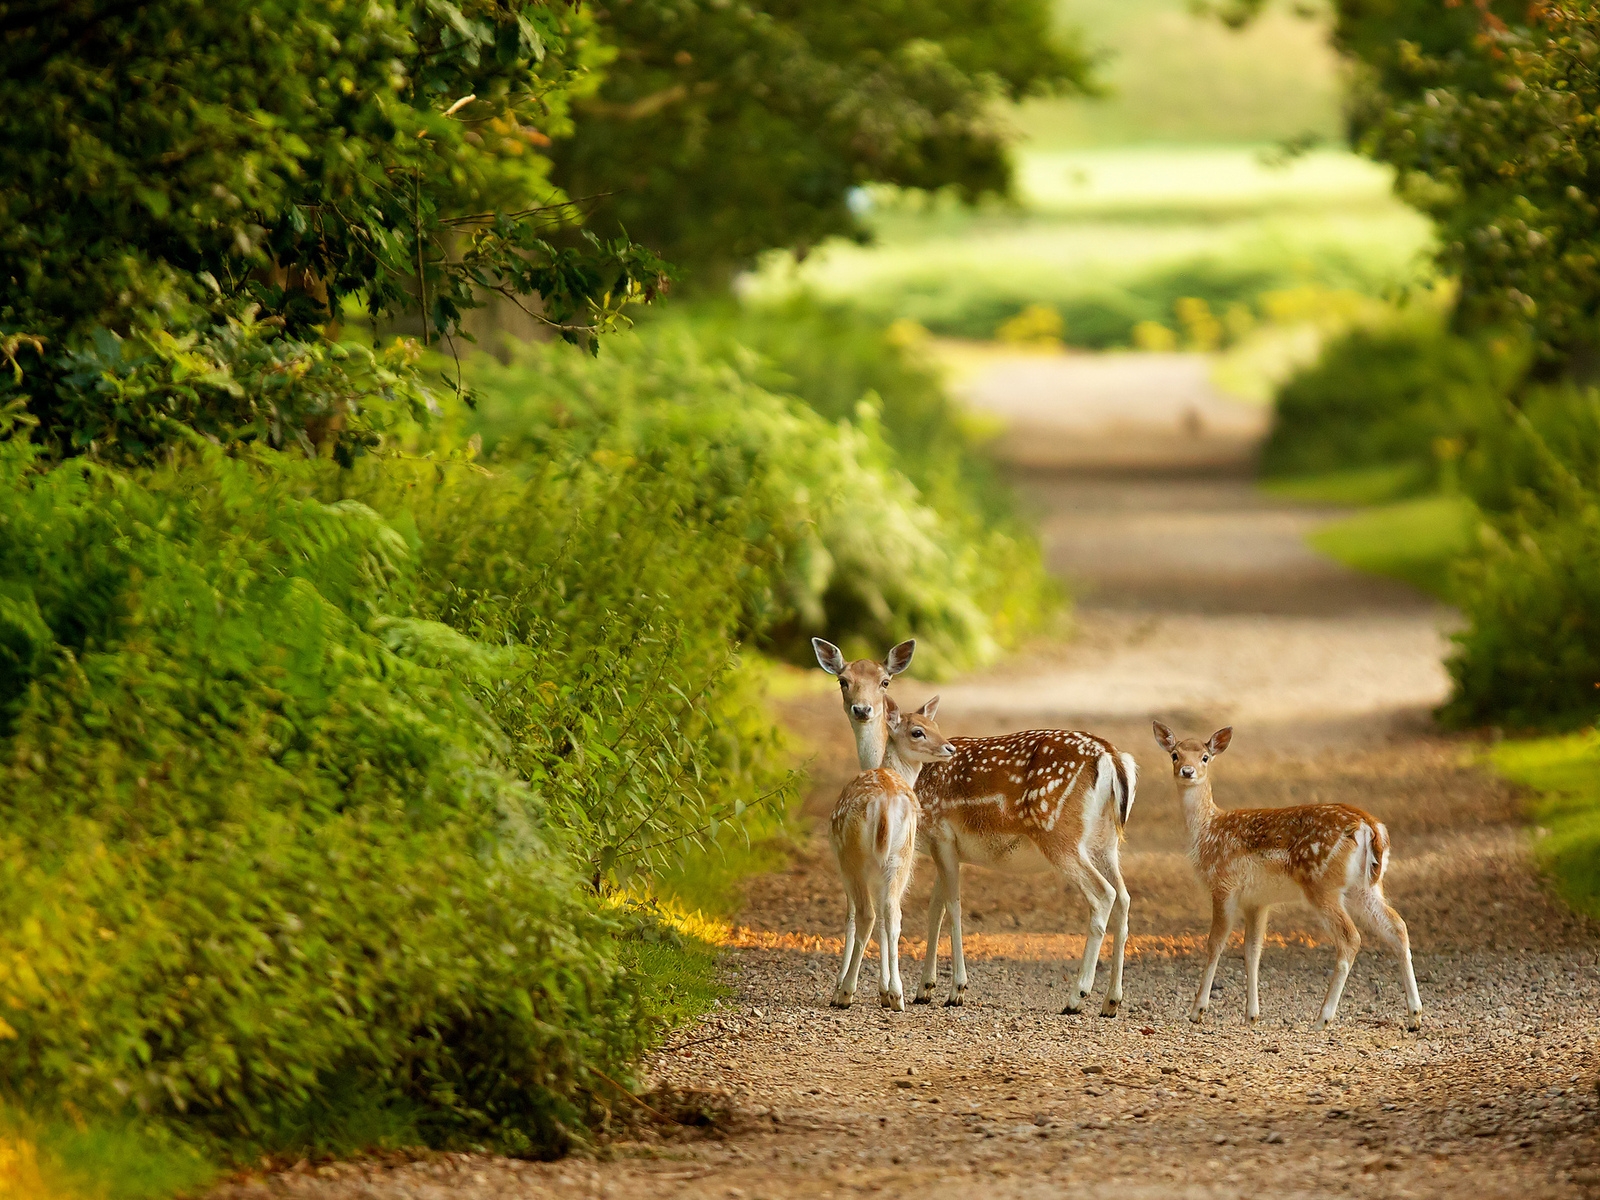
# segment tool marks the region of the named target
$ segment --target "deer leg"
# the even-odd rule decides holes
[[[946,1002],[946,1007],[963,1006],[967,980],[962,939],[960,884],[960,861],[954,846],[942,845],[937,848],[935,861],[946,896],[946,907],[950,917],[952,960],[952,987]]]
[[[938,965],[938,946],[947,902],[943,873],[939,870],[935,859],[936,875],[929,902],[927,944],[918,993],[913,1002],[917,1004],[930,1004],[937,987]]]
[[[1213,917],[1208,939],[1208,960],[1189,1018],[1197,1024],[1202,1022],[1209,1003],[1212,984],[1228,939],[1233,921],[1227,900],[1220,896],[1213,896]]]
[[[878,922],[870,898],[863,896],[857,905],[856,936],[849,950],[849,961],[843,983],[844,1006],[849,1006],[856,992],[867,946]]]
[[[852,899],[847,899],[848,916],[843,939],[843,951],[841,967],[834,992],[830,1002],[831,1007],[850,1007],[853,993],[847,987],[847,982],[850,978],[851,964],[855,949],[857,917],[856,905]]]
[[[1396,910],[1391,907],[1378,888],[1369,888],[1363,893],[1361,909],[1371,928],[1394,952],[1400,963],[1402,978],[1407,1000],[1407,1029],[1414,1031],[1421,1028],[1421,1004],[1410,952],[1408,931],[1405,923]]]
[[[1082,853],[1062,863],[1062,869],[1076,884],[1092,907],[1083,958],[1076,985],[1077,995],[1069,999],[1063,1011],[1064,1015],[1076,1015],[1082,1011],[1083,1003],[1092,991],[1101,947],[1117,897],[1116,890]]]
[[[1321,1030],[1334,1019],[1347,978],[1359,949],[1361,940],[1359,932],[1343,905],[1341,896],[1336,893],[1322,905],[1323,913],[1336,943],[1338,956],[1328,992],[1313,1029]]]
[[[1117,1015],[1123,996],[1123,975],[1124,955],[1128,932],[1128,918],[1131,900],[1121,873],[1117,848],[1114,841],[1103,857],[1101,870],[1115,890],[1115,899],[1109,925],[1114,936],[1108,990],[1100,1013],[1102,1017],[1113,1018]]]
[[[905,1011],[904,996],[898,968],[898,955],[901,919],[900,902],[893,892],[893,883],[884,888],[880,905],[881,915],[879,944],[880,950],[880,973],[879,998],[881,1006],[896,1011]]]
[[[1259,1020],[1260,1011],[1258,994],[1259,962],[1266,930],[1269,911],[1268,907],[1264,905],[1245,911],[1245,959],[1247,986],[1247,1021],[1252,1024]]]

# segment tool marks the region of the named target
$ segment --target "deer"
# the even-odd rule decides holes
[[[880,959],[879,1004],[895,1012],[906,1009],[898,957],[902,900],[911,878],[920,810],[913,787],[924,765],[948,758],[954,750],[934,724],[939,699],[936,695],[913,713],[902,714],[892,699],[883,698],[887,742],[881,766],[861,773],[843,788],[830,822],[830,840],[844,884],[848,906],[843,962],[831,1005],[848,1009],[852,1004],[867,944],[877,927]]]
[[[1319,804],[1267,809],[1222,810],[1214,803],[1209,764],[1231,744],[1233,727],[1220,728],[1207,741],[1181,740],[1159,720],[1152,725],[1156,741],[1171,755],[1174,776],[1189,833],[1191,858],[1213,901],[1207,963],[1189,1017],[1194,1023],[1203,1023],[1219,961],[1234,925],[1244,923],[1248,1024],[1259,1021],[1259,963],[1271,905],[1302,898],[1323,918],[1336,944],[1336,966],[1314,1027],[1321,1031],[1335,1018],[1345,984],[1361,943],[1361,935],[1345,903],[1352,900],[1357,915],[1398,956],[1407,1003],[1406,1028],[1420,1029],[1421,1009],[1406,924],[1384,896],[1382,886],[1389,859],[1390,841],[1385,825],[1363,810],[1343,804]]]
[[[914,786],[921,809],[917,847],[932,858],[937,873],[929,904],[927,949],[915,1004],[931,1003],[938,989],[938,944],[946,915],[950,921],[952,974],[946,1007],[964,1005],[968,982],[962,942],[960,867],[964,862],[1019,871],[1054,870],[1082,892],[1090,907],[1088,934],[1074,994],[1063,1009],[1065,1015],[1079,1014],[1094,985],[1100,952],[1108,928],[1113,936],[1109,986],[1100,1015],[1115,1018],[1123,1001],[1123,967],[1130,900],[1118,863],[1120,843],[1136,795],[1137,765],[1133,757],[1090,733],[1046,728],[992,737],[950,739],[951,757],[925,767]],[[893,677],[910,666],[915,640],[896,645],[882,663],[869,659],[846,661],[838,647],[820,638],[812,639],[819,666],[837,678],[864,770],[886,735],[885,714],[879,707]]]

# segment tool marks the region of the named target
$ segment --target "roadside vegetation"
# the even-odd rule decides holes
[[[917,635],[920,668],[937,673],[989,659],[1057,608],[1036,545],[905,329],[822,304],[738,307],[725,280],[758,252],[857,229],[849,198],[858,183],[1004,194],[1011,186],[1005,136],[986,117],[993,101],[1082,87],[1085,61],[1036,3],[910,5],[868,22],[841,5],[751,22],[724,6],[495,3],[122,5],[76,0],[17,11],[0,32],[0,256],[18,268],[0,275],[0,764],[0,1187],[40,1196],[166,1197],[234,1166],[388,1147],[480,1147],[540,1157],[595,1143],[635,1086],[639,1056],[717,998],[714,941],[745,874],[781,855],[794,757],[763,702],[773,668],[821,631],[861,649]],[[679,159],[702,120],[740,140],[689,171]],[[716,210],[665,185],[689,172],[727,202]],[[822,128],[793,102],[822,86],[831,98]],[[781,60],[782,89],[745,68]],[[771,187],[796,203],[756,203]]]
[[[1528,6],[1494,1],[1456,8],[1411,1],[1380,8],[1341,0],[1332,6],[1334,44],[1357,66],[1349,114],[1358,147],[1396,169],[1400,195],[1438,229],[1437,268],[1454,286],[1447,303],[1414,305],[1352,327],[1279,391],[1276,429],[1263,458],[1273,486],[1311,496],[1321,480],[1389,480],[1381,505],[1318,533],[1318,545],[1353,565],[1401,576],[1454,602],[1466,620],[1448,664],[1455,687],[1440,715],[1449,724],[1529,733],[1583,730],[1560,737],[1502,742],[1487,756],[1494,768],[1537,791],[1535,851],[1576,906],[1595,913],[1600,831],[1593,729],[1600,700],[1600,397],[1594,368],[1600,281],[1593,269],[1600,215],[1581,180],[1597,134],[1591,116],[1600,88],[1593,61],[1600,5]],[[1243,0],[1224,11],[1245,23],[1265,10],[1262,0]]]

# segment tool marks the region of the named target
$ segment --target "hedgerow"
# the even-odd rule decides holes
[[[0,860],[0,1088],[27,1104],[179,1121],[224,1145],[270,1145],[336,1091],[406,1108],[410,1126],[431,1143],[486,1142],[523,1153],[556,1151],[576,1135],[659,1027],[659,1006],[619,959],[619,926],[595,889],[673,854],[783,783],[773,738],[730,654],[726,589],[752,565],[743,542],[678,505],[673,475],[560,458],[531,478],[480,474],[466,464],[371,462],[366,476],[268,451],[233,459],[211,448],[137,475],[79,461],[42,470],[35,449],[15,436],[0,443],[0,655],[5,673],[5,831]]]
[[[743,588],[737,631],[802,661],[810,634],[828,631],[865,650],[914,634],[919,640],[919,666],[936,673],[985,659],[1051,612],[1057,596],[1044,575],[1035,541],[1005,509],[1005,500],[961,480],[955,430],[939,427],[949,416],[901,400],[898,413],[907,445],[915,448],[918,418],[945,442],[911,467],[943,481],[923,491],[897,468],[912,455],[893,446],[882,399],[870,390],[831,420],[785,387],[781,360],[760,355],[722,331],[707,335],[697,323],[668,321],[612,342],[599,360],[580,360],[551,347],[521,346],[508,367],[480,361],[471,373],[482,395],[472,427],[487,454],[534,462],[555,451],[630,463],[655,463],[669,446],[695,447],[681,462],[694,509],[723,514],[737,500],[740,539],[759,550],[765,577]],[[899,353],[876,331],[874,355],[892,362]],[[826,337],[809,339],[812,349],[831,349]]]

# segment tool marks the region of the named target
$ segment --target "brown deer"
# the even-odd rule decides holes
[[[946,912],[951,924],[952,984],[946,1005],[962,1005],[968,982],[962,946],[960,864],[966,862],[1020,871],[1054,869],[1079,889],[1091,906],[1088,934],[1074,994],[1063,1012],[1077,1015],[1093,987],[1101,946],[1109,926],[1114,936],[1110,981],[1100,1015],[1113,1018],[1120,1008],[1130,900],[1119,866],[1119,841],[1135,798],[1136,761],[1099,737],[1065,730],[1035,730],[994,737],[950,739],[953,756],[921,771],[915,790],[922,809],[916,843],[933,859],[937,872],[929,907],[927,951],[916,1003],[930,1003],[937,989],[937,945]],[[900,643],[881,664],[869,659],[847,662],[837,647],[816,637],[812,642],[821,668],[838,677],[863,769],[886,734],[878,698],[893,677],[909,665],[915,642]]]
[[[1214,802],[1208,764],[1232,742],[1232,726],[1216,731],[1208,741],[1179,740],[1166,725],[1153,723],[1156,740],[1169,752],[1190,838],[1190,856],[1212,897],[1213,912],[1208,944],[1209,956],[1189,1018],[1198,1024],[1204,1019],[1215,974],[1232,927],[1244,924],[1248,1022],[1259,1020],[1258,982],[1259,962],[1271,905],[1303,898],[1325,920],[1337,947],[1337,964],[1314,1028],[1321,1030],[1334,1018],[1350,970],[1362,940],[1345,902],[1352,899],[1356,913],[1398,955],[1407,1001],[1407,1029],[1420,1029],[1421,1007],[1404,920],[1386,901],[1381,888],[1391,846],[1385,826],[1363,810],[1338,803],[1270,809],[1220,810]]]
[[[863,772],[844,787],[831,818],[830,838],[845,887],[849,911],[844,939],[844,959],[832,1002],[834,1007],[848,1007],[852,1003],[867,943],[877,926],[880,959],[879,998],[882,1007],[904,1012],[904,995],[898,963],[902,900],[912,874],[919,813],[914,785],[923,766],[949,757],[953,750],[934,723],[939,699],[936,695],[915,712],[902,715],[892,700],[884,699],[887,746],[881,767]]]

